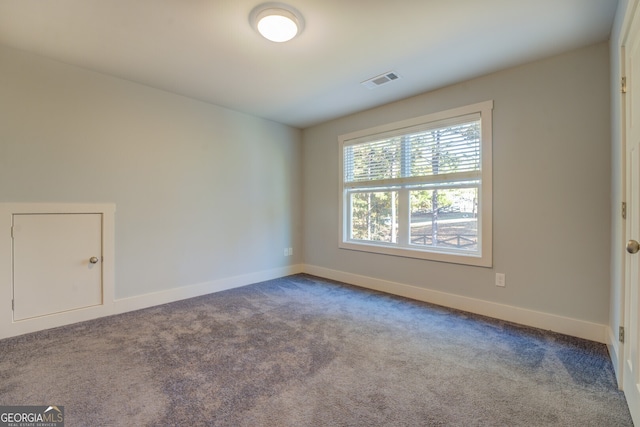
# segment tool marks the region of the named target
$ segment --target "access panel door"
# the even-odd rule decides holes
[[[12,231],[13,241],[13,275],[14,321],[23,320],[102,304],[102,214],[14,214]]]

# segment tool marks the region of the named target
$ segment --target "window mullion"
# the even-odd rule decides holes
[[[409,189],[403,188],[398,191],[398,245],[406,247],[409,245],[410,227],[410,204]]]
[[[410,219],[409,196],[409,191],[405,188],[401,188],[398,192],[398,239],[397,244],[400,246],[408,246],[409,240],[409,232],[410,228],[409,223]],[[401,142],[401,178],[411,177],[411,140],[409,136],[403,135]]]

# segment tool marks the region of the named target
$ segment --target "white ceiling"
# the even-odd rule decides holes
[[[243,112],[301,128],[509,67],[609,39],[618,0],[286,0],[304,15],[306,26],[299,38],[284,44],[273,43],[261,38],[249,24],[249,13],[262,0],[0,0],[0,44],[48,56],[59,60],[185,95]],[[396,71],[402,79],[371,90],[359,83],[387,71]]]

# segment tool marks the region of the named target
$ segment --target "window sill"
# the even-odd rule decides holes
[[[482,267],[492,267],[492,260],[490,256],[485,256],[463,253],[458,251],[444,252],[434,252],[432,251],[391,246],[383,243],[378,244],[351,241],[349,242],[342,242],[338,244],[339,248],[344,249],[394,256],[458,264]]]

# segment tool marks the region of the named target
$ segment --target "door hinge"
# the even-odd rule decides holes
[[[627,206],[626,202],[622,202],[622,218],[625,219],[627,218]]]
[[[619,328],[619,341],[622,343],[624,343],[624,328],[625,327],[621,326]]]
[[[12,311],[16,310],[14,308],[14,302],[13,298],[11,302],[12,310]]]
[[[621,93],[627,93],[627,81],[626,77],[622,77],[621,80]]]

